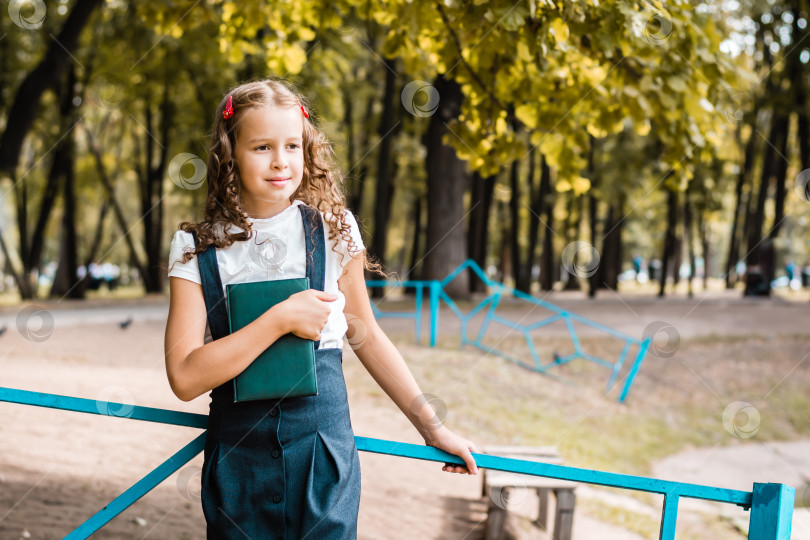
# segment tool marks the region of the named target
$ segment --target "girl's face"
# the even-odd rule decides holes
[[[245,209],[249,216],[258,219],[272,217],[291,205],[290,198],[302,181],[304,167],[303,144],[303,115],[299,107],[289,108],[261,107],[247,109],[241,117],[237,130],[234,156],[236,161],[241,179],[241,194]]]

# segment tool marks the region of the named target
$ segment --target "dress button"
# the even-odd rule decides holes
[[[270,416],[277,416],[278,414],[278,410],[275,406],[274,408],[272,408],[270,412]]]
[[[278,503],[281,502],[282,498],[283,497],[279,494],[277,494],[273,496],[273,501],[274,503]]]
[[[274,449],[271,454],[273,458],[277,458],[280,457],[281,453],[281,451],[277,449]]]

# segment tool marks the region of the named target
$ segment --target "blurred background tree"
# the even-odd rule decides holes
[[[712,277],[732,288],[744,277],[744,294],[768,294],[778,267],[790,262],[806,265],[808,155],[806,6],[804,2],[667,2],[588,1],[575,3],[478,1],[422,2],[165,2],[11,0],[0,18],[0,228],[5,291],[16,297],[84,297],[93,286],[91,264],[109,262],[122,268],[117,280],[150,294],[164,290],[169,239],[180,221],[200,219],[205,192],[197,174],[217,102],[232,85],[249,78],[284,77],[298,85],[311,100],[313,117],[333,140],[342,167],[347,203],[362,223],[369,251],[402,278],[440,279],[469,257],[494,277],[525,291],[586,288],[592,297],[601,289],[617,290],[628,268],[658,281],[662,297],[685,276],[689,295]],[[458,298],[482,289],[482,283],[465,272],[447,290]]]

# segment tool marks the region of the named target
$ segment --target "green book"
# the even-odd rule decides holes
[[[240,401],[313,395],[317,394],[317,385],[315,364],[314,341],[301,338],[289,332],[280,337],[255,359],[244,371],[234,378],[234,401]],[[251,323],[274,305],[285,300],[293,294],[310,288],[308,277],[233,284],[226,285],[226,299],[229,316],[230,331],[235,332]]]

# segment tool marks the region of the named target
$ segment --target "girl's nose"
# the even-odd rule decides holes
[[[277,168],[282,169],[287,166],[287,161],[282,153],[277,153],[273,158],[271,165],[273,168]]]

